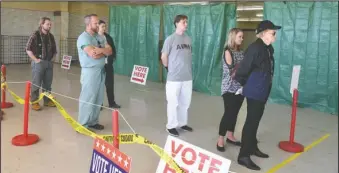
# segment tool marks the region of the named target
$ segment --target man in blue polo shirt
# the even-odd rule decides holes
[[[78,38],[77,42],[77,46],[81,68],[81,91],[79,100],[79,111],[78,122],[85,127],[97,130],[101,130],[104,129],[104,126],[98,123],[100,108],[103,102],[104,98],[105,70],[104,72],[105,57],[111,55],[112,51],[111,47],[107,43],[105,37],[98,34],[99,20],[97,14],[91,14],[84,17],[85,21],[86,29]]]

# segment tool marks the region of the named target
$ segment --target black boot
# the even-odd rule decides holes
[[[114,108],[117,109],[121,108],[121,106],[115,103],[111,105],[109,105],[110,108]]]
[[[240,157],[242,158],[238,158],[238,164],[239,164],[246,167],[247,168],[253,170],[261,170],[261,168],[254,163],[251,159],[250,157]]]
[[[256,151],[255,149],[255,153],[254,151],[252,155],[262,158],[269,158],[269,155],[262,152],[258,149]]]

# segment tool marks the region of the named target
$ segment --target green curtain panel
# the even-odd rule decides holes
[[[222,69],[221,68],[221,57],[228,30],[236,26],[236,8],[235,4],[219,3],[213,3],[208,5],[199,5],[199,4],[187,6],[183,5],[164,5],[163,22],[164,29],[163,40],[175,31],[174,20],[175,16],[179,14],[183,14],[188,16],[188,27],[187,34],[192,38],[193,64],[193,89],[196,91],[206,93],[213,95],[220,95]],[[163,76],[166,80],[166,70],[164,70]]]
[[[130,76],[133,70],[133,65],[140,65],[149,67],[148,80],[155,81],[159,81],[159,41],[160,15],[161,6],[143,5],[141,6],[129,5],[110,6],[109,27],[109,33],[113,38],[117,52],[117,58],[114,64],[115,72],[118,74]]]
[[[293,65],[301,65],[301,69],[298,88],[299,92],[299,105],[303,107],[310,107],[317,110],[338,115],[338,2],[265,2],[264,9],[264,18],[272,21],[276,24],[281,25],[282,29],[277,33],[277,40],[274,44],[275,51],[274,55],[276,60],[275,65],[276,68],[274,82],[270,99],[271,102],[290,104],[291,100],[290,87]]]

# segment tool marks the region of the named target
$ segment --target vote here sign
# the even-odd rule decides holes
[[[92,159],[90,167],[90,173],[129,173],[130,171],[131,163],[131,159],[125,154],[121,152],[117,149],[113,147],[114,146],[99,138],[96,138],[94,144],[93,150]]]
[[[130,80],[130,82],[137,83],[137,84],[146,85],[147,75],[148,77],[148,71],[149,71],[148,67],[141,66],[137,65],[134,65],[132,73]]]
[[[62,61],[61,68],[69,70],[71,65],[72,57],[73,56],[64,55]]]
[[[186,173],[228,173],[230,167],[231,161],[227,159],[210,152],[179,139],[171,136],[168,136],[164,149],[174,160]],[[167,163],[160,159],[156,173],[176,173],[174,169],[172,169]]]

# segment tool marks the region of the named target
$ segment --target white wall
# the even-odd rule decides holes
[[[45,17],[43,16],[50,17],[53,21],[53,12],[33,11],[29,10],[15,9],[1,8],[1,35],[22,36],[29,36],[33,31],[37,29],[40,17]],[[52,31],[53,33],[53,29],[52,27]]]
[[[245,30],[244,33],[244,38],[241,48],[244,50],[246,50],[249,45],[257,39],[255,32],[256,31],[249,31]]]
[[[41,17],[47,17],[51,18],[52,22],[52,28],[51,32],[54,36],[56,41],[58,53],[57,57],[54,61],[59,62],[59,58],[61,58],[62,54],[67,54],[76,51],[76,42],[74,41],[70,42],[66,45],[62,46],[62,51],[60,41],[62,39],[61,36],[64,38],[72,38],[76,39],[85,29],[84,20],[83,21],[84,15],[74,14],[70,14],[67,12],[63,12],[61,16],[54,16],[53,12],[37,11],[18,9],[5,8],[1,8],[1,35],[6,36],[10,36],[11,40],[7,37],[3,37],[4,42],[3,43],[1,50],[4,56],[3,63],[21,63],[17,61],[23,59],[22,63],[27,63],[27,57],[21,57],[26,56],[24,52],[24,47],[27,41],[29,35],[38,28],[38,22]],[[107,22],[108,22],[108,18],[101,18]],[[78,57],[73,57],[73,59],[78,59]],[[12,37],[14,36],[21,36],[19,37]],[[27,37],[20,37],[25,36]]]
[[[85,30],[84,19],[84,15],[74,14],[69,14],[69,38],[76,38]],[[100,18],[103,20],[108,24],[108,18],[102,17],[104,18]]]
[[[53,12],[36,11],[17,9],[1,8],[1,35],[6,36],[11,36],[9,37],[3,37],[2,49],[1,49],[4,56],[3,63],[27,63],[28,56],[24,57],[25,55],[25,45],[27,41],[29,35],[31,35],[33,31],[37,29],[40,17],[46,16],[51,18],[53,20]],[[56,34],[56,41],[58,45],[60,38],[58,38],[58,34]],[[52,33],[54,33],[55,28],[52,28]]]
[[[72,56],[73,61],[74,60],[78,60],[78,57],[75,55],[77,50],[76,49],[76,45],[75,41],[82,32],[84,32],[85,28],[84,19],[84,15],[74,14],[69,14],[68,34],[68,38],[70,38],[70,40],[68,43],[67,47],[68,55]],[[108,19],[106,18],[100,18],[103,20],[107,23]]]

